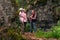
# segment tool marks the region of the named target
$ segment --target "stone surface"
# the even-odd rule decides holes
[[[0,24],[2,24],[2,21],[5,23],[3,24],[8,26],[9,20],[8,18],[10,17],[11,19],[13,17],[14,7],[12,7],[11,0],[0,0]],[[0,25],[0,26],[1,26],[2,25]]]
[[[52,4],[52,0],[48,1],[50,0],[48,0],[46,5],[42,6],[39,5],[34,8],[34,5],[32,8],[36,10],[37,15],[37,19],[39,27],[46,27],[50,28],[51,26],[56,25],[57,21],[56,18],[51,14],[54,14],[54,11],[52,11],[56,9],[53,9]],[[28,18],[30,16],[31,12],[31,7],[30,10],[29,9],[27,16],[28,14]],[[56,13],[56,12],[55,11],[55,13]]]

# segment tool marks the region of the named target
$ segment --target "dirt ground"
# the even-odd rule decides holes
[[[55,38],[47,38],[49,39],[45,38],[36,38],[33,33],[24,33],[22,36],[27,40],[59,40]]]

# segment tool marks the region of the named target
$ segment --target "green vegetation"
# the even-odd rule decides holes
[[[52,31],[46,32],[40,30],[38,31],[37,31],[36,35],[35,33],[36,37],[41,38],[51,38],[52,36]]]
[[[16,28],[9,28],[6,33],[4,37],[3,35],[0,39],[3,40],[25,40],[25,38],[23,38],[20,32],[20,29]]]
[[[27,23],[26,28],[26,32],[28,32],[30,28],[30,23]]]
[[[47,0],[11,0],[12,5],[16,8],[16,6],[18,10],[20,7],[26,8],[25,9],[27,10],[28,9],[28,5],[32,5],[32,6],[36,5],[34,6],[38,5],[42,5],[46,4]]]
[[[36,5],[39,5],[40,6],[40,5],[45,5],[47,1],[47,0],[26,0],[26,1],[25,0],[11,0],[12,6],[14,6],[14,9],[16,9],[14,10],[15,12],[14,12],[14,19],[11,20],[14,21],[14,22],[12,22],[12,25],[14,24],[14,27],[11,26],[9,29],[7,30],[6,35],[4,37],[3,36],[0,38],[1,40],[10,39],[10,40],[25,40],[22,36],[20,32],[20,21],[19,21],[19,17],[18,18],[19,10],[18,10],[21,7],[25,8],[27,10],[28,9],[28,5],[36,6]],[[54,26],[50,29],[51,31],[46,32],[39,30],[35,33],[36,37],[40,38],[41,37],[41,38],[60,38],[60,20],[58,21],[57,26]],[[60,3],[60,0],[55,0],[55,1],[53,0],[53,4],[51,5],[56,6],[56,4],[59,4]],[[29,23],[26,25],[27,27],[26,27],[26,31],[28,32],[29,31],[30,24]],[[54,16],[56,16],[56,17],[59,16],[60,17],[59,13],[60,13],[60,8],[57,9],[58,12],[57,14],[57,16],[56,16],[56,14],[54,13]],[[17,26],[15,27],[15,22]],[[6,36],[6,38],[5,37]],[[59,18],[60,19],[60,18]],[[14,20],[15,19],[15,20]]]
[[[9,37],[13,40],[23,40],[23,39],[22,35],[18,32],[20,30],[15,30],[11,28],[12,29],[9,29],[7,33],[8,37]]]
[[[60,38],[60,21],[58,21],[57,26],[54,26],[50,29],[51,31],[46,32],[39,30],[36,32],[36,37],[41,38],[39,37],[50,38]]]

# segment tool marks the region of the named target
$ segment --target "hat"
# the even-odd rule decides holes
[[[23,9],[24,11],[26,10],[24,9]]]
[[[23,8],[18,9],[21,10],[23,10]]]
[[[27,12],[25,11],[27,10],[23,9],[24,12]]]

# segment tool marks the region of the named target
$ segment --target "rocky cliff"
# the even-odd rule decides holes
[[[11,0],[0,0],[0,27],[2,24],[7,25],[9,24],[9,18],[11,18],[15,15],[13,15],[14,11],[14,8],[11,3]]]
[[[35,4],[32,4],[30,3],[30,5],[27,0],[25,2],[27,1],[27,3],[26,4],[28,4],[28,6],[25,6],[25,3],[22,4],[21,2],[21,5],[20,5],[21,7],[23,6],[24,7],[28,8],[27,10],[29,11],[27,11],[28,18],[31,13],[31,9],[35,9],[37,14],[37,19],[38,21],[37,22],[39,24],[39,28],[41,26],[43,27],[43,26],[53,26],[53,25],[56,25],[57,22],[59,19],[60,18],[60,15],[59,15],[60,12],[58,12],[58,9],[60,8],[60,5],[59,5],[60,3],[59,4],[55,4],[52,2],[52,0],[49,0],[45,2],[45,4],[41,5],[40,2],[38,1],[36,3],[34,2]],[[13,3],[11,3],[11,0],[0,0],[0,27],[3,23],[4,25],[8,25],[9,26],[12,19],[12,21],[15,21],[15,19],[18,19],[19,20],[18,18],[13,18],[15,16],[14,13],[17,13],[15,12],[19,8],[16,6],[17,4],[14,4],[15,3],[15,1],[13,2],[13,0],[12,1]],[[24,2],[24,0],[22,2]],[[14,7],[16,7],[14,8]],[[15,9],[17,9],[15,10]],[[14,5],[13,4],[14,4]],[[18,16],[18,15],[17,15]]]
[[[51,26],[56,25],[57,21],[59,20],[59,17],[58,17],[59,15],[58,14],[60,13],[60,12],[59,13],[57,13],[58,12],[58,10],[60,8],[59,4],[57,5],[57,4],[55,4],[53,5],[53,3],[52,0],[48,0],[45,5],[40,5],[38,4],[33,6],[33,5],[31,5],[32,7],[29,9],[29,11],[28,11],[28,18],[30,16],[31,13],[31,9],[35,9],[37,14],[37,22],[38,22],[38,25],[39,27],[42,27],[42,28],[45,27],[45,28],[50,28]],[[57,15],[56,14],[57,14]],[[57,15],[58,15],[58,16]]]

